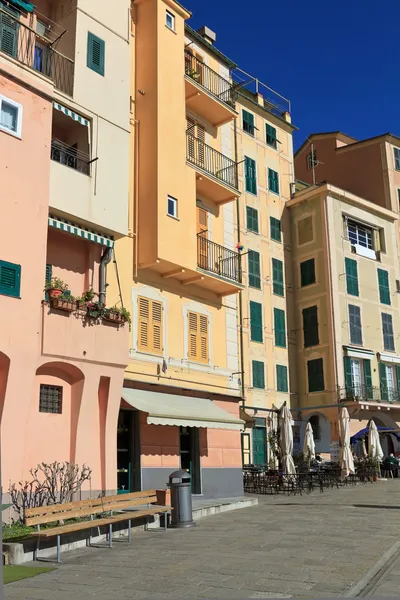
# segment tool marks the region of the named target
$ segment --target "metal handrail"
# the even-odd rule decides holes
[[[187,130],[187,160],[191,163],[217,178],[229,186],[238,190],[238,177],[237,164],[232,160],[205,143],[205,142],[191,134]]]
[[[232,83],[220,75],[193,54],[190,50],[186,49],[185,52],[185,74],[198,83],[214,96],[226,104],[231,108],[235,109],[236,99],[237,94],[235,92]]]
[[[400,402],[400,390],[384,388],[381,386],[370,386],[363,384],[357,384],[350,386],[338,386],[338,401],[366,401],[391,402]]]
[[[74,68],[74,62],[54,49],[48,40],[23,23],[9,11],[0,8],[0,51],[17,61],[51,79],[59,90],[71,96],[73,92]]]
[[[204,231],[197,234],[197,244],[198,248],[197,257],[197,263],[199,268],[240,284],[242,283],[242,278],[241,257],[239,253],[207,239]]]
[[[90,156],[87,154],[72,147],[67,145],[59,140],[55,139],[51,143],[51,159],[54,161],[69,167],[86,175],[90,175]]]

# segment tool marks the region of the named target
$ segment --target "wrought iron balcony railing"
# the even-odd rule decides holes
[[[208,145],[200,139],[195,137],[187,131],[187,160],[191,163],[200,168],[229,186],[238,190],[238,175],[237,164],[232,160]]]
[[[208,240],[203,231],[197,235],[197,244],[198,248],[197,255],[197,263],[199,268],[224,278],[240,284],[242,283],[242,279],[241,258],[240,254],[223,246]]]
[[[357,384],[352,386],[344,386],[338,388],[338,400],[342,402],[345,401],[365,401],[388,402],[400,402],[400,390],[380,386],[368,386],[364,384]]]
[[[61,141],[54,139],[51,144],[51,159],[61,164],[65,165],[86,175],[90,175],[90,157],[85,153],[67,145]]]
[[[231,82],[225,79],[199,59],[189,50],[185,50],[185,74],[198,83],[210,93],[233,109],[235,109],[236,99],[237,95]]]
[[[19,21],[18,17],[5,10],[0,7],[0,51],[34,70],[39,72],[52,80],[57,88],[61,91],[71,96],[73,92],[74,66],[74,62],[53,49],[50,42],[44,38],[40,36],[31,28]]]

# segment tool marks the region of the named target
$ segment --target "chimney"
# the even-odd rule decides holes
[[[216,34],[212,30],[205,26],[203,26],[197,31],[208,43],[212,45],[215,43],[216,39]]]

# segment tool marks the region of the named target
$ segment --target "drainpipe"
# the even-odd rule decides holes
[[[239,293],[239,336],[240,356],[241,394],[243,406],[245,401],[244,367],[244,352],[243,329],[243,309],[242,290]],[[240,230],[240,211],[239,196],[236,200],[237,234],[237,240],[239,244],[241,239]],[[234,146],[235,160],[236,166],[238,163],[237,131],[237,123],[235,118],[234,123]],[[242,272],[242,266],[240,262],[241,268]],[[238,179],[238,173],[237,175],[237,181]]]
[[[99,273],[99,303],[105,306],[106,292],[106,279],[105,275],[106,267],[111,261],[112,257],[112,248],[107,247],[104,252],[101,258]]]

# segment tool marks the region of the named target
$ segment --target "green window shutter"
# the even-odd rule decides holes
[[[258,216],[258,211],[255,209],[251,207],[247,206],[246,209],[247,225],[247,229],[252,232],[259,233]]]
[[[251,113],[245,110],[242,111],[243,119],[243,130],[249,134],[253,136],[254,136],[255,129],[254,124],[254,115]]]
[[[47,283],[51,281],[52,277],[52,265],[50,264],[46,264],[45,281]],[[46,292],[45,295],[45,299],[48,303],[49,298],[48,296],[48,292]]]
[[[315,269],[315,258],[300,263],[300,269],[301,287],[305,287],[305,286],[313,284],[316,282]]]
[[[284,296],[284,283],[283,266],[283,262],[277,259],[273,258],[272,261],[273,283],[273,293],[280,296]]]
[[[362,327],[361,320],[360,307],[352,305],[348,306],[349,313],[350,335],[350,344],[362,345],[363,341],[362,340]]]
[[[252,361],[253,386],[255,388],[261,389],[265,389],[265,372],[264,363],[260,361]]]
[[[255,161],[249,157],[245,157],[245,187],[246,191],[257,195],[257,184],[256,165]]]
[[[309,392],[313,392],[324,391],[325,387],[324,382],[323,359],[319,358],[307,362],[308,380],[308,384]]]
[[[284,310],[274,308],[274,332],[275,346],[282,347],[286,348],[286,331],[285,318],[285,314]]]
[[[277,388],[277,392],[278,391],[286,393],[288,392],[288,374],[287,367],[282,365],[276,365]]]
[[[319,337],[318,314],[318,306],[312,306],[302,310],[303,318],[304,346],[305,347],[315,346],[319,344]]]
[[[391,303],[390,295],[389,278],[387,271],[381,269],[377,269],[378,275],[379,292],[380,298],[380,302],[383,304],[390,305]]]
[[[87,67],[94,71],[100,75],[104,76],[105,70],[105,42],[93,34],[89,32],[88,34],[87,55]]]
[[[268,171],[268,189],[273,192],[279,194],[279,180],[278,173],[275,171],[269,168]]]
[[[261,290],[260,260],[260,254],[257,252],[249,250],[248,255],[249,285],[250,286]]]
[[[4,13],[0,13],[0,50],[5,53],[13,57],[17,57],[18,47],[18,41],[19,25],[17,21],[19,20],[19,14],[15,13],[16,15],[15,19],[12,18]],[[5,8],[3,5],[3,11]],[[10,10],[9,12],[14,12]]]
[[[381,400],[386,401],[389,399],[387,383],[385,363],[380,362],[379,364],[380,380],[381,396]]]
[[[357,261],[346,257],[345,260],[346,279],[347,293],[355,296],[359,296],[358,273]]]
[[[281,221],[272,217],[270,217],[270,236],[272,240],[276,241],[281,242]]]
[[[251,337],[251,341],[262,342],[263,340],[262,312],[262,305],[256,302],[250,301],[250,321]]]
[[[398,365],[396,365],[396,374],[397,392],[397,399],[399,399],[400,391],[400,366]]]
[[[372,379],[371,370],[371,361],[369,360],[363,360],[364,380],[366,391],[367,399],[368,399],[372,400],[373,398]]]
[[[400,149],[396,148],[394,148],[394,152],[395,168],[396,170],[400,170]]]
[[[277,148],[277,143],[276,128],[275,128],[268,124],[266,124],[266,142],[267,144],[275,149]]]
[[[352,394],[353,383],[352,379],[351,360],[349,357],[345,356],[344,359],[344,369],[345,379],[346,395],[351,394]]]
[[[253,444],[253,464],[260,465],[265,465],[266,461],[267,438],[266,433],[266,427],[254,427],[252,432]]]
[[[394,351],[395,349],[393,329],[393,324],[392,315],[388,314],[382,313],[381,317],[382,321],[382,331],[383,335],[384,349],[390,351]]]
[[[20,296],[21,266],[0,260],[0,294],[13,297],[19,298]]]

